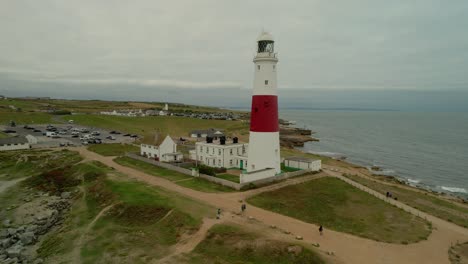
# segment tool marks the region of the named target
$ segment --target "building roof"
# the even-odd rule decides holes
[[[198,130],[194,130],[189,133],[192,134],[203,134],[214,135],[218,136],[223,135],[223,131],[222,129],[210,128],[211,129]]]
[[[285,158],[285,160],[298,161],[303,162],[307,162],[309,163],[320,159],[313,159],[309,158],[299,157],[295,156],[297,157],[289,157]]]
[[[11,144],[23,144],[28,143],[28,140],[24,137],[9,137],[7,138],[1,138],[0,141],[0,145]]]
[[[257,41],[274,41],[273,36],[269,33],[265,31],[262,31],[258,38],[257,37]]]

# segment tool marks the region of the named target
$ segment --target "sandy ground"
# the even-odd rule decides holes
[[[468,230],[438,218],[431,216],[393,200],[388,200],[383,196],[375,195],[385,201],[392,201],[396,205],[412,213],[427,219],[433,223],[434,230],[427,240],[408,245],[392,244],[380,242],[330,230],[325,230],[324,235],[320,236],[318,230],[318,226],[249,205],[242,220],[235,221],[250,228],[254,225],[261,226],[276,226],[276,229],[271,229],[271,234],[265,234],[287,240],[298,235],[303,237],[303,242],[311,244],[320,243],[319,252],[334,252],[334,257],[328,261],[340,263],[406,263],[410,264],[419,263],[431,263],[438,264],[449,263],[448,252],[449,247],[457,242],[468,241]],[[72,148],[76,150],[88,160],[97,160],[132,178],[182,194],[195,200],[202,201],[217,208],[221,208],[225,212],[239,213],[240,209],[240,200],[244,200],[251,195],[307,180],[322,176],[318,175],[311,176],[306,179],[293,179],[274,185],[246,192],[230,193],[204,193],[183,187],[162,178],[152,176],[137,170],[117,164],[113,161],[113,157],[105,157],[83,148]],[[325,170],[325,172],[331,176],[343,178],[340,172]],[[357,186],[364,191],[375,192],[353,182]],[[291,233],[286,235],[277,230],[286,230]],[[255,219],[250,221],[248,217]]]

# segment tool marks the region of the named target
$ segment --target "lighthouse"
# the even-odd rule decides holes
[[[277,76],[277,67],[278,60],[277,55],[274,50],[274,40],[271,34],[263,31],[257,39],[257,53],[253,60],[254,64],[254,76],[249,139],[248,156],[246,169],[248,174],[261,174],[265,177],[271,177],[281,172],[280,163],[279,126],[278,115]]]

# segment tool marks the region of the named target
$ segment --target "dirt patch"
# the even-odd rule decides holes
[[[122,224],[143,225],[148,225],[156,222],[164,217],[170,210],[170,209],[148,205],[136,205],[120,204],[115,206],[110,210],[109,215],[113,217],[116,221]]]

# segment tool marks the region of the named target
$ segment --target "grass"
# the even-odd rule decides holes
[[[0,124],[7,125],[9,125],[10,121],[13,120],[15,121],[17,125],[28,124],[47,124],[52,122],[52,115],[46,113],[28,112],[4,112],[0,111]]]
[[[119,157],[113,160],[121,165],[133,168],[154,176],[164,178],[171,181],[175,181],[187,179],[192,178],[192,177],[181,173],[160,167],[151,164],[146,162],[134,159],[127,157]]]
[[[120,131],[135,134],[141,135],[144,137],[143,142],[145,143],[154,144],[154,134],[159,133],[160,137],[164,137],[169,134],[174,137],[187,137],[191,130],[200,129],[216,128],[225,129],[228,134],[247,137],[248,133],[248,125],[239,121],[211,120],[206,120],[190,118],[170,116],[131,117],[96,115],[75,115],[72,117],[64,117],[64,119],[74,118],[75,123],[84,125],[106,129],[112,129],[119,128]]]
[[[0,132],[0,138],[6,138],[11,136],[3,132]]]
[[[355,175],[344,175],[347,177],[385,195],[387,191],[391,192],[393,196],[398,198],[398,200],[410,206],[435,216],[466,228],[468,228],[468,208],[466,207],[459,206],[453,202],[450,202],[436,197],[426,192],[422,192],[417,190],[413,190],[385,184],[368,179]]]
[[[212,193],[223,192],[234,192],[235,190],[231,188],[218,184],[199,178],[194,178],[191,180],[177,182],[175,183],[181,186],[199,191],[204,192]]]
[[[47,150],[21,150],[17,151],[0,152],[0,180],[11,180],[17,178],[27,177],[37,175],[46,171],[61,167],[69,166],[83,160],[77,152],[66,150],[57,151]]]
[[[222,178],[223,179],[237,183],[240,183],[240,177],[235,175],[224,173],[222,174],[218,174],[214,177]]]
[[[194,178],[190,176],[174,171],[156,166],[143,161],[137,160],[127,157],[119,157],[113,160],[121,165],[133,168],[154,176],[160,177],[174,182],[178,185],[192,189],[204,192],[230,192],[234,191],[233,189],[214,183],[208,181],[203,179],[198,178]]]
[[[281,166],[281,170],[285,172],[293,172],[301,170],[302,169],[296,168],[285,166],[282,162]]]
[[[431,231],[429,222],[414,216],[348,184],[338,179],[330,177],[325,177],[269,192],[249,198],[248,202],[256,206],[308,222],[322,225],[327,228],[389,243],[410,243],[419,241],[427,238]]]
[[[254,233],[244,231],[240,227],[231,225],[217,224],[210,229],[205,240],[202,241],[187,258],[187,262],[197,264],[234,263],[244,263],[267,264],[274,263],[278,264],[301,263],[325,263],[315,252],[301,246],[302,250],[300,253],[296,254],[288,252],[287,248],[294,244],[272,240],[267,240]]]
[[[122,156],[126,154],[124,153],[131,152],[137,152],[139,151],[139,147],[133,145],[125,144],[113,143],[115,144],[98,144],[92,145],[88,147],[88,150],[92,151],[104,156]]]

